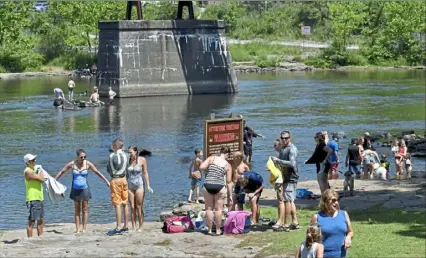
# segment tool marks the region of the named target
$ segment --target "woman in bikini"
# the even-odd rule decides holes
[[[75,213],[75,219],[76,233],[80,233],[80,214],[82,208],[83,220],[83,224],[82,233],[86,232],[86,229],[88,221],[88,202],[91,198],[90,190],[87,179],[89,170],[93,171],[96,175],[100,177],[107,185],[109,188],[109,182],[90,161],[86,160],[86,155],[85,150],[79,149],[76,151],[77,159],[78,160],[74,160],[65,165],[65,167],[56,175],[55,179],[58,180],[64,174],[71,169],[72,171],[72,185],[70,194],[70,198],[74,201]]]
[[[204,191],[206,218],[208,226],[208,234],[213,235],[212,231],[213,221],[213,209],[215,210],[215,214],[216,235],[221,235],[222,215],[223,205],[226,192],[228,197],[228,207],[232,208],[232,188],[233,184],[232,179],[233,174],[232,167],[227,160],[230,154],[230,148],[224,145],[220,150],[219,156],[213,155],[209,157],[201,164],[199,168],[201,171],[205,171],[206,175],[205,178]]]
[[[145,177],[145,181],[148,191],[152,193],[153,191],[150,186],[149,176],[147,166],[147,162],[145,158],[140,156],[137,146],[130,146],[128,150],[130,158],[129,163],[128,172],[127,174],[129,199],[131,208],[131,216],[132,226],[134,230],[136,227],[136,215],[138,219],[139,226],[137,230],[139,233],[142,229],[144,218],[143,204],[144,200],[145,193],[144,188],[144,183],[143,176]]]

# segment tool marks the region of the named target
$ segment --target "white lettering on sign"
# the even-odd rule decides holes
[[[302,35],[311,35],[311,27],[309,26],[303,26],[302,25],[301,30]]]

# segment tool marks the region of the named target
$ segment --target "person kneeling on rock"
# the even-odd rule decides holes
[[[241,175],[239,179],[242,190],[238,199],[238,204],[244,204],[245,194],[246,192],[251,204],[251,213],[252,211],[251,220],[251,225],[258,223],[259,218],[260,214],[259,204],[258,203],[262,192],[264,187],[263,180],[262,176],[257,173],[253,171],[247,171]]]

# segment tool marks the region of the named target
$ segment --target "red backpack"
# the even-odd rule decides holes
[[[194,226],[192,222],[188,217],[184,216],[176,216],[174,217],[168,218],[164,223],[162,230],[165,233],[179,233],[194,229]],[[181,222],[181,225],[175,225],[174,222]]]

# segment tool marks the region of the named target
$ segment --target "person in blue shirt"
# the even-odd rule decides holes
[[[238,198],[238,202],[242,201],[244,203],[245,196],[246,192],[251,204],[251,211],[252,213],[251,218],[251,225],[258,223],[259,218],[260,214],[259,204],[258,204],[263,188],[264,188],[263,179],[259,174],[253,171],[247,171],[241,175],[239,179],[241,186],[240,198]]]
[[[333,136],[333,140],[329,141],[327,145],[332,151],[332,152],[327,161],[326,167],[327,165],[328,167],[328,175],[329,179],[337,179],[338,177],[338,172],[339,156],[338,149],[339,151],[338,140],[338,139],[334,137]]]

